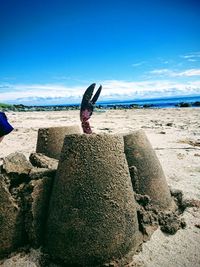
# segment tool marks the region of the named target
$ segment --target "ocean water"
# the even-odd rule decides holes
[[[180,97],[163,98],[149,99],[138,100],[120,101],[101,102],[98,102],[98,104],[103,106],[110,107],[121,105],[124,106],[128,106],[133,104],[141,106],[147,105],[151,105],[152,108],[172,108],[177,107],[178,104],[183,103],[188,103],[192,105],[193,107],[195,102],[200,102],[200,95],[198,96],[192,96],[186,97],[188,96]]]

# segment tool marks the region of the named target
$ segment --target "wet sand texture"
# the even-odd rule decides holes
[[[4,158],[0,168],[0,258],[2,258],[13,252],[23,246],[29,244],[34,247],[40,247],[43,241],[44,229],[46,222],[49,201],[49,197],[51,190],[52,182],[55,176],[56,169],[33,167],[23,154],[15,152]],[[56,160],[49,158],[49,162],[56,162]],[[48,165],[53,166],[53,163]],[[39,163],[39,154],[38,156],[38,161]],[[40,158],[43,159],[44,156]]]
[[[63,142],[66,135],[71,134],[77,134],[81,133],[80,127],[77,125],[73,125],[75,126],[57,127],[41,128],[38,130],[38,134],[36,152],[44,154],[49,157],[56,158],[54,159],[59,159],[61,150],[63,145]]]
[[[124,150],[123,137],[103,134],[84,135],[66,135],[51,196],[49,214],[47,224],[46,243],[46,247],[52,258],[63,260],[68,267],[71,264],[78,264],[81,266],[96,266],[103,263],[126,256],[126,253],[136,249],[139,244],[138,238],[139,234],[136,212],[136,206],[131,181],[125,156],[123,152]]]
[[[124,140],[125,152],[128,163],[129,168],[132,182],[134,190],[136,193],[150,196],[152,204],[162,209],[173,209],[175,206],[174,202],[171,197],[170,193],[163,170],[154,150],[153,149],[143,130],[139,130],[124,136]]]
[[[0,174],[0,257],[1,257],[14,250],[14,249],[22,244],[22,234],[23,236],[22,229],[23,229],[22,224],[22,216],[20,208],[10,194],[8,190],[6,185],[3,180],[3,178]]]

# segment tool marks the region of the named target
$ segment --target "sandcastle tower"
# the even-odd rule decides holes
[[[50,201],[49,215],[47,220],[46,249],[52,258],[64,261],[69,266],[74,264],[80,266],[97,266],[115,260],[126,259],[132,250],[134,253],[140,243],[135,200],[127,163],[124,152],[123,137],[104,134],[96,134],[84,135],[69,135],[65,137],[64,145],[62,151]]]
[[[80,128],[77,124],[73,126],[54,127],[44,128],[40,128],[38,131],[38,137],[37,141],[36,152],[44,154],[49,157],[56,158],[54,159],[59,159],[65,136],[71,134],[80,134],[81,132]]]
[[[156,154],[146,136],[145,132],[143,130],[139,130],[124,136],[125,152],[128,163],[134,191],[139,194],[149,195],[151,199],[151,203],[157,207],[161,209],[175,209],[175,204],[171,196],[162,167],[156,155]]]

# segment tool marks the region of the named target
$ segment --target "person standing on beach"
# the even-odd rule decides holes
[[[10,125],[4,112],[0,112],[0,143],[3,140],[4,136],[10,133],[13,129],[14,128]]]

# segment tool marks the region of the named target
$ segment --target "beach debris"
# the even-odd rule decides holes
[[[173,123],[171,122],[169,122],[165,125],[171,127],[173,126]]]
[[[187,138],[183,140],[179,140],[178,143],[188,144],[194,147],[200,147],[200,139],[194,140],[192,140]]]
[[[166,134],[166,131],[161,131],[158,133],[162,134]]]
[[[93,95],[94,90],[96,84],[94,83],[87,88],[83,96],[81,104],[80,115],[81,125],[84,133],[89,134],[93,133],[92,132],[89,122],[89,120],[93,112],[94,108],[94,106],[101,92],[102,88],[101,84],[94,96]],[[92,99],[92,95],[93,97]]]

